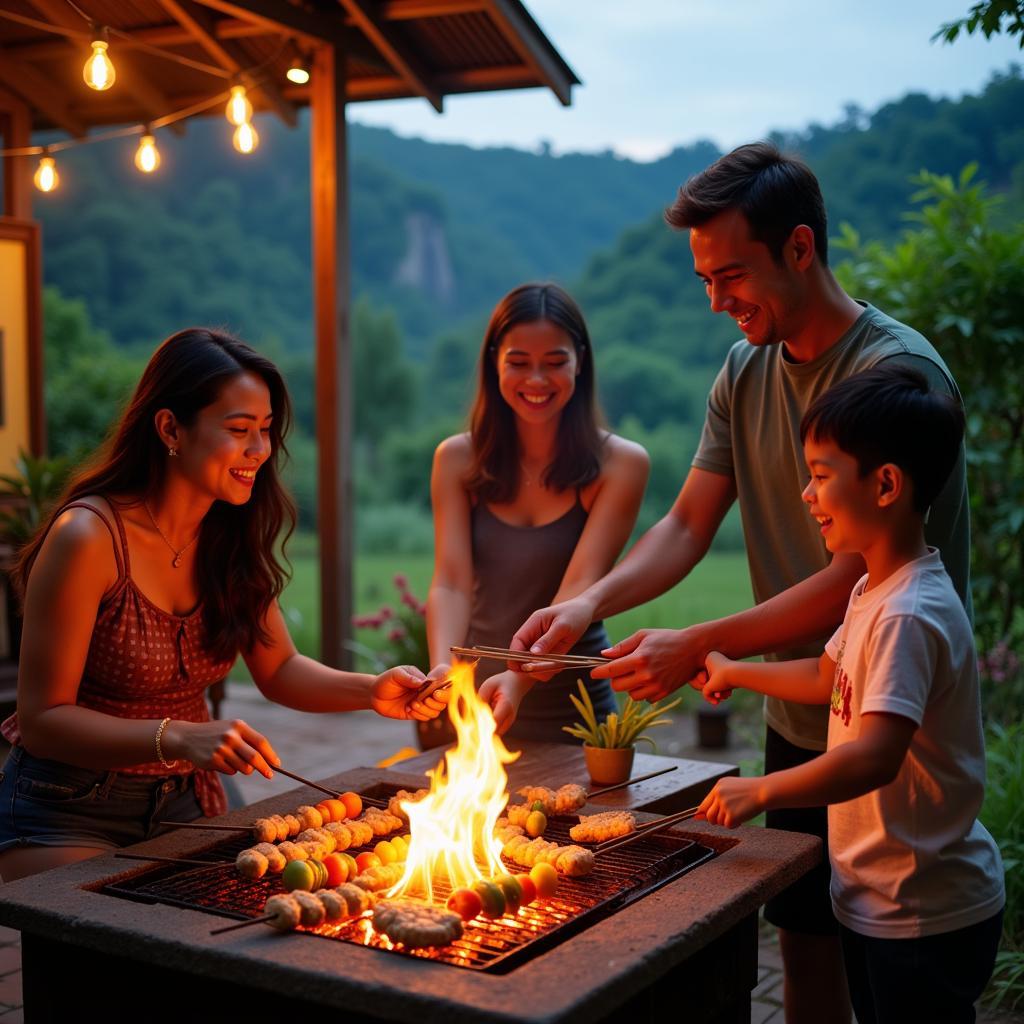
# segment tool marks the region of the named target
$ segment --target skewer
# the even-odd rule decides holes
[[[700,807],[694,807],[687,810],[652,821],[639,826],[630,834],[599,844],[593,848],[595,855],[611,852],[638,840],[672,826],[693,817]]]
[[[317,783],[307,779],[280,766],[271,766],[273,771],[278,772],[288,777],[309,787],[320,791],[334,798],[339,798],[342,794],[334,790],[325,787]]]
[[[672,766],[629,779],[621,783],[599,789],[587,794],[588,799],[643,781],[677,770],[677,766]]]
[[[259,923],[268,922],[274,919],[274,914],[266,914],[258,917],[248,919],[215,929],[211,930],[210,935],[216,935],[240,929]]]
[[[453,646],[450,649],[452,653],[465,657],[478,658],[486,658],[537,665],[552,664],[569,668],[592,668],[607,664],[610,659],[594,656],[589,657],[568,655],[539,654],[495,648],[481,647],[468,648]]]
[[[231,863],[226,861],[203,861],[195,859],[169,857],[115,852],[114,855],[116,858],[156,862],[189,865],[196,865],[206,867],[218,867]]]

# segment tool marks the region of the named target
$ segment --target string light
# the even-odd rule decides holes
[[[244,124],[251,121],[253,110],[251,102],[247,99],[245,87],[239,84],[231,85],[230,91],[231,95],[226,108],[226,115],[229,123],[240,127]]]
[[[135,166],[142,172],[148,174],[152,173],[160,166],[161,158],[155,143],[155,139],[148,128],[141,138],[134,158]]]
[[[83,68],[83,79],[88,86],[97,91],[105,91],[113,85],[116,79],[115,67],[107,53],[108,45],[107,30],[101,27],[91,42],[92,51]]]
[[[250,122],[246,121],[239,125],[235,130],[232,141],[235,149],[242,154],[248,154],[254,151],[257,147],[259,143],[258,133]]]
[[[286,72],[286,77],[290,82],[300,85],[304,85],[308,83],[310,79],[310,73],[308,67],[308,62],[298,51],[291,61]]]
[[[56,189],[59,183],[59,176],[56,169],[54,158],[49,155],[49,151],[44,148],[39,165],[33,177],[34,184],[40,191],[47,193]]]

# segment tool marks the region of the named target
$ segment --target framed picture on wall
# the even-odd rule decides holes
[[[0,473],[11,472],[20,449],[41,456],[45,447],[45,426],[43,402],[43,358],[40,233],[38,223],[0,216]]]

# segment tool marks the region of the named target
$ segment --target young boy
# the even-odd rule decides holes
[[[868,571],[854,588],[844,621],[819,659],[768,664],[737,663],[713,651],[708,657],[705,696],[716,703],[737,686],[793,701],[831,705],[827,752],[811,762],[759,778],[723,778],[701,805],[699,817],[732,828],[768,809],[828,804],[828,842],[832,871],[831,893],[858,1024],[920,1020],[975,1021],[974,1004],[990,976],[1000,935],[1004,898],[1003,873],[997,845],[976,818],[984,796],[985,763],[974,646],[968,618],[935,549],[926,547],[923,531],[928,509],[955,464],[963,432],[963,412],[951,398],[928,390],[925,379],[911,368],[879,367],[848,378],[817,398],[801,421],[801,438],[811,479],[802,494],[831,554],[860,553]]]

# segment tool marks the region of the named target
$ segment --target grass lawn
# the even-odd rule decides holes
[[[648,604],[610,619],[607,624],[609,635],[614,642],[641,628],[678,627],[720,616],[749,606],[752,601],[745,555],[741,553],[710,553],[678,587]],[[315,656],[318,648],[319,624],[319,594],[315,539],[307,534],[295,538],[288,551],[295,574],[281,601],[294,640],[301,651]],[[366,556],[356,558],[356,608],[359,615],[371,614],[382,605],[398,606],[398,594],[393,583],[394,574],[401,573],[408,578],[411,589],[421,600],[425,598],[432,571],[432,557],[424,556]],[[370,646],[377,647],[382,634],[363,628],[355,639]]]

